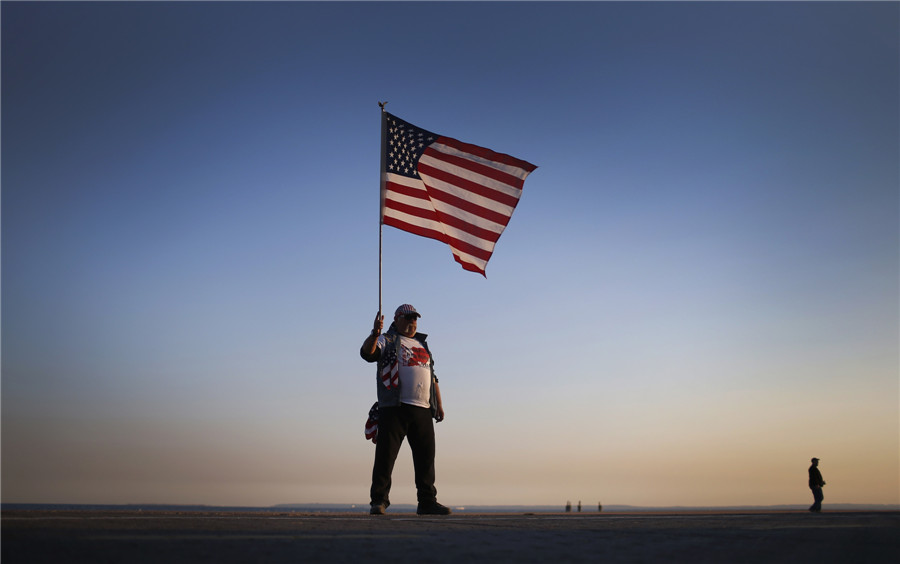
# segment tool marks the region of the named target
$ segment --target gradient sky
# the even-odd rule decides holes
[[[809,458],[821,457],[826,503],[900,503],[900,394],[898,390],[900,73],[899,3],[24,3],[2,2],[2,498],[3,502],[265,505],[296,502],[367,503],[374,446],[362,436],[366,414],[375,397],[375,369],[357,356],[378,307],[378,179],[381,99],[392,113],[423,128],[507,153],[538,165],[483,277],[460,269],[445,244],[384,228],[384,307],[414,303],[434,353],[448,418],[436,427],[438,498],[447,505],[595,503],[645,505],[807,504]],[[397,462],[392,502],[414,503],[411,456],[405,446]]]

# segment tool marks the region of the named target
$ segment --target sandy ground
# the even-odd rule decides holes
[[[814,514],[803,512],[637,514],[467,514],[425,518],[403,513],[374,517],[362,514],[335,514],[131,511],[3,511],[2,515],[2,564],[79,563],[278,563],[325,562],[343,563],[376,562],[624,562],[716,562],[865,563],[896,562],[900,551],[900,512],[841,512]]]

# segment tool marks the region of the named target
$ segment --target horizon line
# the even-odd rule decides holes
[[[573,504],[570,511],[565,510],[565,504],[451,504],[451,508],[460,511],[491,510],[526,510],[559,513],[592,513],[617,512],[666,511],[754,510],[805,510],[807,506],[804,502],[792,504],[766,504],[762,505],[742,504],[712,505],[675,505],[643,506],[624,504],[601,504],[602,511],[594,504],[583,504],[581,512]],[[242,505],[187,503],[90,503],[0,502],[0,510],[36,508],[106,508],[155,509],[166,508],[186,510],[230,510],[279,511],[297,510],[305,508],[316,509],[349,510],[368,507],[369,503],[343,503],[323,502],[289,503],[269,505]],[[833,509],[876,509],[894,511],[900,511],[900,503],[867,503],[844,502],[827,504]],[[392,503],[393,508],[415,509],[416,503]]]

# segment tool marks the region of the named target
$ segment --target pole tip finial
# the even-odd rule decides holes
[[[385,106],[386,106],[388,102],[386,101],[383,102],[379,101],[378,104],[382,111],[385,111]]]

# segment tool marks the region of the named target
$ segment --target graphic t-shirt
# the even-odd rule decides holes
[[[425,348],[417,340],[402,336],[398,336],[400,340],[399,374],[401,401],[403,403],[426,408],[430,406],[431,377],[430,364],[430,356]],[[380,336],[376,345],[383,350],[384,344],[384,337]]]

